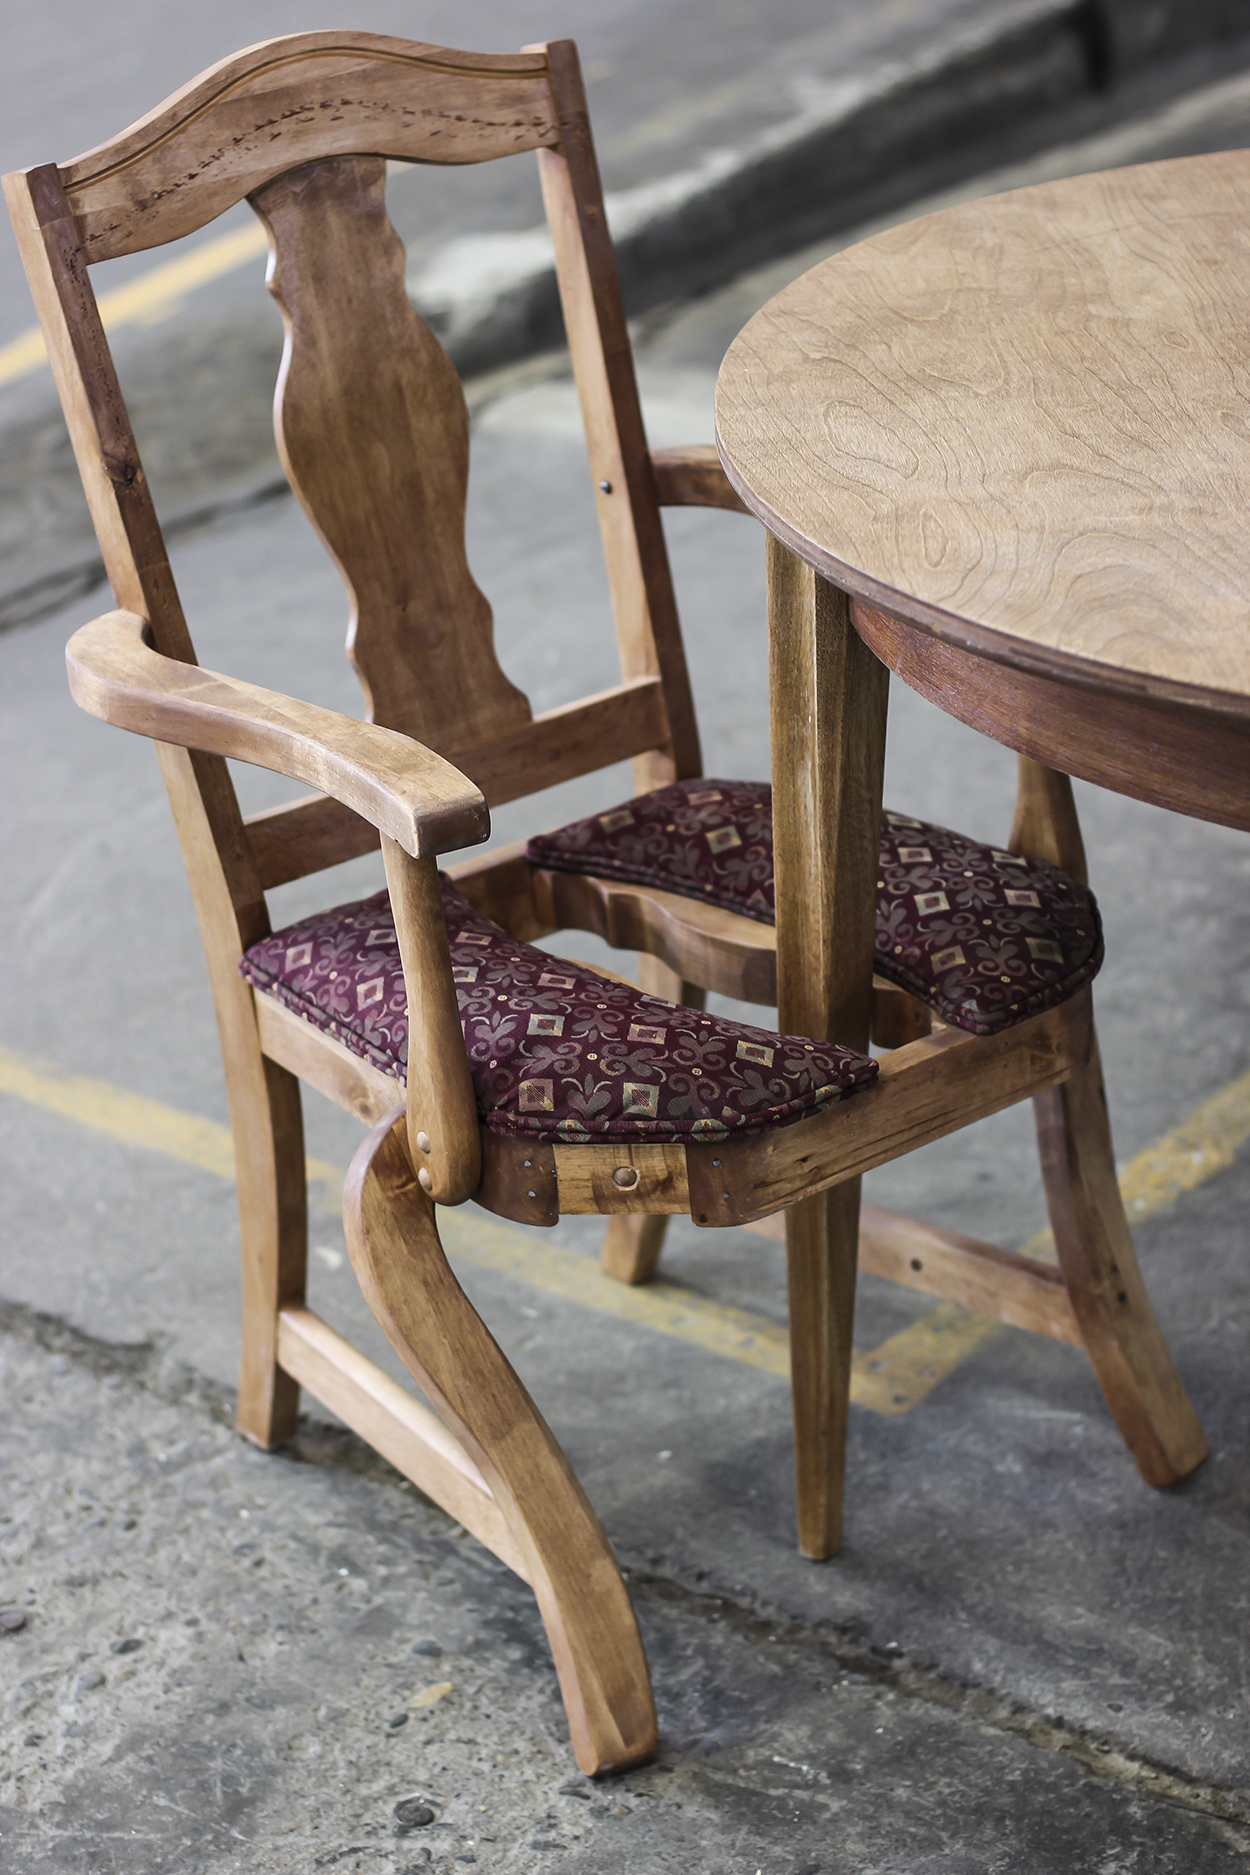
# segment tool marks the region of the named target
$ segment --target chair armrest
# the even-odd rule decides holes
[[[378,828],[416,859],[482,842],[489,835],[490,813],[482,792],[452,764],[408,736],[160,655],[144,641],[145,621],[131,612],[117,611],[101,616],[72,635],[66,654],[71,694],[81,708],[100,719],[155,740],[244,761],[283,774],[333,796]]]
[[[747,514],[751,512],[728,480],[714,445],[690,445],[685,447],[654,450],[651,455],[661,506],[692,505],[725,509]]]

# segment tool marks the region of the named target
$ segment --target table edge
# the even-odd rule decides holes
[[[851,596],[964,652],[1047,680],[1149,702],[1199,710],[1250,726],[1250,694],[1198,685],[1048,647],[967,618],[896,589],[841,560],[786,521],[760,498],[734,464],[716,424],[716,446],[728,479],[756,518],[778,539],[823,578]]]

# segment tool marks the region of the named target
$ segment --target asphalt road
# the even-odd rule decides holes
[[[805,89],[853,84],[886,60],[1019,10],[1013,0],[880,0],[869,8],[854,0],[771,0],[766,8],[730,0],[694,7],[677,0],[477,0],[469,7],[451,0],[424,0],[419,7],[393,0],[342,0],[331,9],[334,24],[471,49],[504,52],[541,40],[572,36],[578,42],[608,188],[625,188],[745,137],[797,107]],[[105,10],[85,0],[46,0],[38,8],[7,9],[0,87],[0,170],[71,158],[122,129],[215,61],[259,40],[309,28],[311,15],[303,0],[224,0],[211,7],[170,5],[167,0],[124,0]],[[28,299],[7,226],[0,240],[0,346],[30,323]],[[535,220],[536,192],[518,186],[518,208],[508,188],[496,200],[505,227],[519,212]],[[124,264],[107,278],[123,278],[142,261]]]

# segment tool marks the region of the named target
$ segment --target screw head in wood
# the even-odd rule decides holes
[[[640,1175],[638,1168],[629,1165],[616,1168],[613,1172],[612,1176],[614,1184],[622,1190],[634,1190],[639,1183]]]
[[[599,482],[599,490],[605,494],[610,494],[612,491],[612,483],[608,480],[604,479]]]
[[[417,1144],[420,1151],[427,1154],[431,1151],[431,1142],[427,1133],[423,1131],[419,1131],[417,1135]]]
[[[424,1191],[428,1193],[432,1191],[433,1180],[428,1168],[423,1166],[419,1170],[417,1176],[419,1184]]]

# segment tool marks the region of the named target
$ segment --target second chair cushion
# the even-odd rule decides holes
[[[1096,974],[1104,958],[1101,925],[1093,895],[1077,879],[1055,867],[974,842],[955,832],[887,811],[882,818],[877,886],[875,965],[878,972],[932,1007],[944,1021],[974,1033],[992,1034],[1063,1002]],[[775,923],[771,789],[768,784],[703,778],[667,786],[528,841],[527,856],[534,865],[650,886],[745,915],[761,923]]]
[[[479,1113],[496,1133],[573,1142],[718,1141],[792,1123],[871,1084],[878,1072],[876,1061],[835,1044],[772,1033],[674,1005],[520,942],[477,912],[445,878],[440,882],[458,1003]],[[407,995],[389,896],[383,893],[315,915],[258,942],[239,961],[244,978],[384,1072],[405,1081],[408,1049]]]

